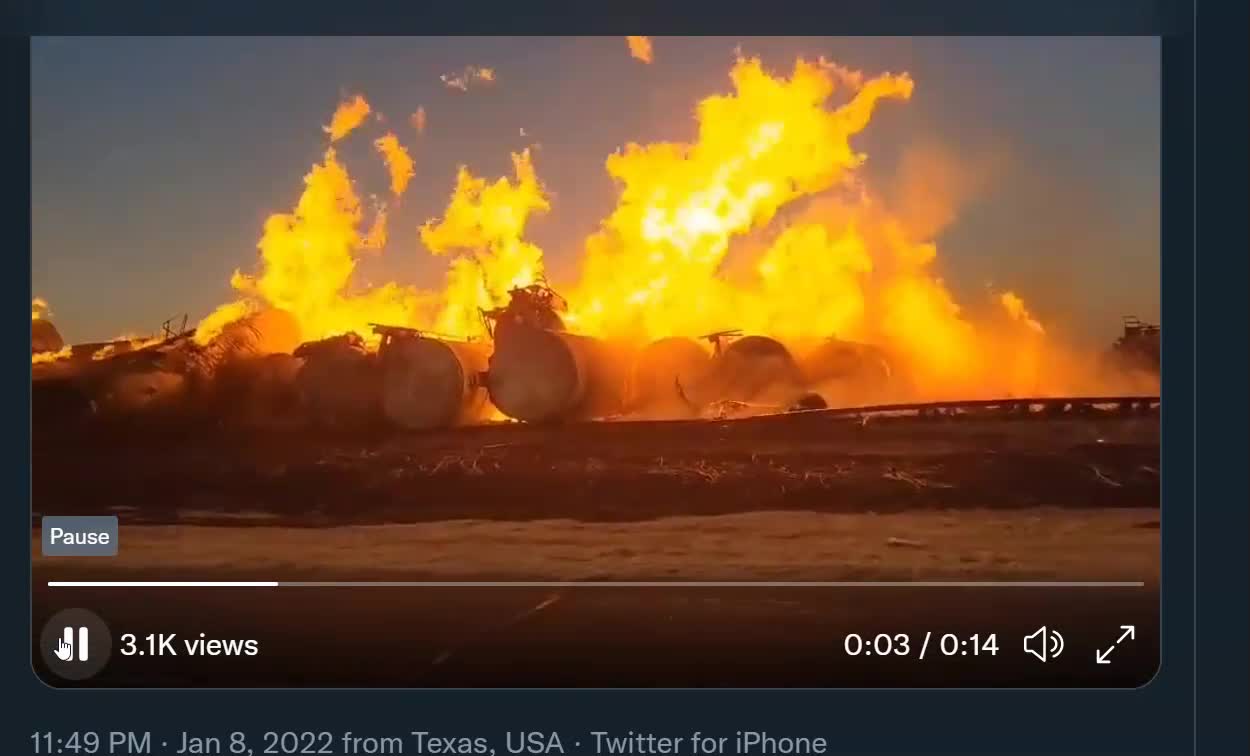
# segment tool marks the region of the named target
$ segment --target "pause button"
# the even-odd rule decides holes
[[[49,669],[57,676],[67,680],[85,680],[99,673],[107,663],[111,654],[112,637],[108,627],[98,615],[86,609],[75,608],[60,611],[47,621],[40,636],[40,654]]]

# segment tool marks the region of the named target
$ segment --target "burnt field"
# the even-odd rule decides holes
[[[611,422],[538,426],[509,423],[425,433],[334,434],[302,430],[251,432],[210,427],[97,425],[41,428],[36,416],[33,438],[33,512],[39,514],[118,514],[124,523],[228,522],[296,526],[429,522],[456,519],[517,521],[562,518],[593,522],[631,522],[667,517],[720,515],[758,511],[849,513],[976,509],[980,510],[1157,508],[1159,439],[1157,413],[1126,416],[1109,412],[1072,416],[847,417],[816,411],[724,421]]]

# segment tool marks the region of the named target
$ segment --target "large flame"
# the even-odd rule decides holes
[[[913,86],[910,77],[886,75],[867,81],[838,108],[826,106],[837,85],[829,66],[799,60],[789,79],[768,76],[757,59],[741,60],[731,72],[735,93],[707,98],[698,106],[698,137],[694,143],[631,144],[607,160],[607,170],[621,185],[620,201],[599,232],[588,240],[583,279],[571,294],[572,321],[587,332],[653,337],[676,334],[692,335],[729,326],[757,329],[769,325],[769,304],[790,305],[731,284],[720,272],[732,238],[769,224],[781,207],[801,197],[827,190],[847,180],[865,158],[850,147],[849,137],[863,129],[881,98],[909,98]],[[863,272],[863,259],[818,260],[833,242],[845,251],[844,242],[812,232],[797,231],[778,239],[779,249],[765,257],[764,279],[772,289],[782,288],[793,277],[812,283],[812,271],[801,270],[810,256],[820,271],[849,264],[851,272]],[[840,323],[811,323],[812,329],[835,330]],[[804,239],[819,247],[809,252],[795,244]],[[847,305],[839,301],[833,309],[844,311]]]
[[[521,238],[531,213],[547,211],[550,206],[533,166],[529,150],[511,155],[516,177],[515,183],[503,177],[492,183],[472,175],[466,167],[460,169],[455,190],[441,220],[427,222],[421,229],[421,240],[432,253],[443,255],[454,254],[444,298],[445,303],[434,325],[436,332],[463,337],[481,336],[485,330],[479,311],[507,304],[509,289],[534,283],[543,273],[541,249]]]
[[[230,283],[243,295],[242,301],[229,303],[208,316],[197,329],[196,340],[204,344],[227,323],[263,305],[287,311],[297,319],[303,340],[313,340],[351,331],[371,337],[370,323],[408,324],[416,321],[422,298],[413,289],[392,283],[353,293],[351,285],[358,252],[374,242],[360,232],[362,210],[348,173],[330,148],[321,162],[305,178],[305,189],[292,213],[270,215],[260,241],[261,269],[255,276],[236,271]]]
[[[867,157],[851,145],[885,100],[908,100],[914,85],[908,74],[868,76],[824,60],[798,60],[787,76],[772,75],[755,59],[739,59],[730,72],[733,92],[707,97],[697,106],[697,137],[690,143],[631,144],[607,158],[606,169],[620,187],[617,205],[586,243],[579,278],[562,289],[570,301],[566,321],[572,331],[638,342],[736,328],[777,338],[799,350],[833,336],[878,344],[906,377],[897,397],[950,398],[1073,392],[1091,386],[1092,361],[1062,348],[1014,291],[963,310],[938,274],[936,234],[951,221],[966,186],[949,188],[905,176],[908,186],[890,200],[867,185],[860,169]],[[371,322],[416,326],[463,339],[485,335],[480,311],[507,304],[509,289],[543,280],[542,250],[523,237],[530,218],[551,208],[528,151],[512,155],[515,177],[488,181],[462,167],[443,216],[420,227],[421,241],[431,253],[450,257],[445,289],[436,296],[394,283],[362,290],[353,283],[357,253],[385,245],[386,213],[379,209],[370,230],[361,232],[362,210],[350,178],[332,148],[310,172],[294,212],[270,216],[260,243],[261,265],[254,276],[237,272],[231,282],[242,296],[202,320],[195,339],[205,343],[226,324],[263,306],[287,310],[298,320],[305,341],[354,330],[369,339]],[[411,160],[392,133],[374,142],[389,168],[393,195],[402,195],[412,174]],[[361,97],[341,106],[327,130],[338,140],[364,121],[368,106]],[[450,88],[467,89],[470,81],[493,81],[493,70],[472,67],[443,79]],[[926,164],[904,164],[904,173],[923,174]],[[422,130],[425,111],[418,109],[413,125]]]

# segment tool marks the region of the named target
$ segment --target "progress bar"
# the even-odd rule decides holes
[[[1146,586],[1144,581],[48,581],[49,588],[356,588],[360,587],[417,588],[866,588],[1138,588]]]

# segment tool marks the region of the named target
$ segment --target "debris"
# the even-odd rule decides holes
[[[929,480],[909,474],[909,473],[891,467],[883,475],[884,478],[906,483],[912,486],[917,490],[924,488],[954,488],[953,484],[948,484]]]
[[[480,67],[469,65],[461,72],[441,75],[440,79],[446,88],[466,93],[475,82],[494,83],[496,76],[494,69],[489,67]]]
[[[887,546],[902,548],[915,548],[919,549],[928,547],[926,543],[921,541],[903,538],[893,537],[889,537],[886,541]]]

